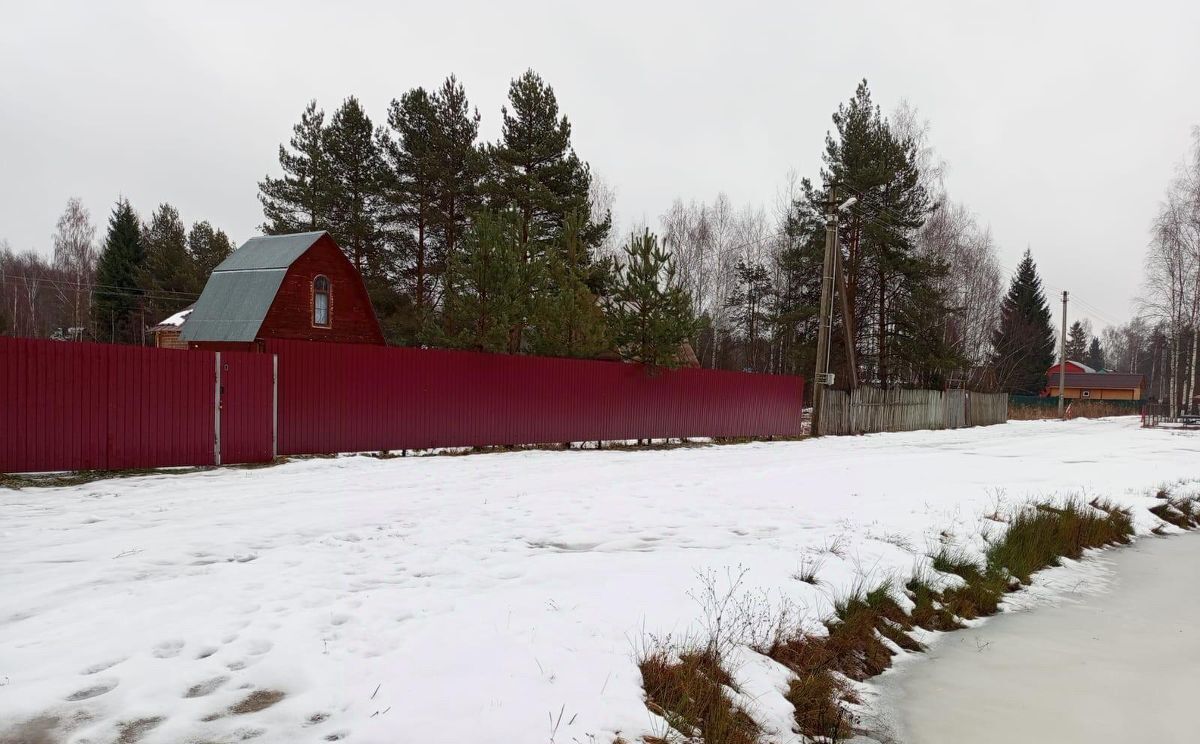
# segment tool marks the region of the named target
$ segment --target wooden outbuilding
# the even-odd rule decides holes
[[[327,232],[318,232],[252,238],[215,268],[182,329],[181,337],[188,347],[215,350],[262,350],[265,339],[282,339],[384,345],[383,332],[371,304],[363,278]]]
[[[182,326],[194,308],[193,304],[174,314],[147,330],[153,337],[153,345],[158,348],[181,349],[187,349],[187,343],[181,339]]]

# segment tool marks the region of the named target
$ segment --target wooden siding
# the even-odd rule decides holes
[[[1007,422],[1007,394],[988,394],[958,390],[950,391],[864,388],[858,388],[851,392],[828,390],[823,393],[820,420],[821,434],[836,435],[939,429],[951,429]]]
[[[181,338],[181,332],[179,328],[154,330],[155,344],[156,348],[174,349],[184,349],[188,348],[187,344]]]
[[[1141,388],[1108,389],[1100,388],[1093,388],[1065,387],[1064,392],[1064,399],[1106,400],[1141,400]],[[1048,388],[1048,397],[1058,398],[1058,388],[1056,384]],[[1082,395],[1082,391],[1089,391],[1090,395],[1086,397]]]
[[[258,339],[281,339],[382,345],[384,341],[381,329],[360,274],[328,235],[321,238],[290,266],[258,333]],[[313,325],[312,282],[320,274],[330,279],[330,324],[326,327]]]

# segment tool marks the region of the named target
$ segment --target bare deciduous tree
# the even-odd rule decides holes
[[[78,198],[73,197],[68,200],[65,210],[58,220],[53,240],[54,248],[54,266],[59,278],[55,286],[60,302],[68,314],[68,337],[78,340],[82,335],[90,310],[90,302],[96,262],[95,227],[91,224],[89,212]]]

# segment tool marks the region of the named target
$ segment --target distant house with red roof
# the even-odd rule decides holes
[[[1145,384],[1144,375],[1098,371],[1078,361],[1066,360],[1063,393],[1064,399],[1117,400],[1142,400]],[[1058,397],[1061,365],[1055,363],[1047,370],[1047,384],[1046,395]]]

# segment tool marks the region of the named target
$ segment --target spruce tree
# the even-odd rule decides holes
[[[324,112],[318,109],[315,100],[309,103],[302,115],[300,122],[293,127],[293,135],[288,146],[279,145],[278,159],[284,174],[282,178],[265,177],[259,184],[259,199],[262,204],[266,221],[262,226],[264,233],[272,235],[327,229],[329,225],[330,198],[326,158],[324,148]]]
[[[207,221],[194,223],[187,237],[187,248],[195,270],[196,283],[194,291],[198,294],[203,288],[213,270],[233,252],[232,243],[224,231],[215,228]]]
[[[139,272],[144,261],[144,253],[141,243],[139,220],[130,203],[120,198],[111,213],[105,242],[97,264],[92,315],[95,339],[113,343],[143,343],[140,292],[138,286]]]
[[[196,268],[187,249],[186,230],[177,210],[165,202],[153,213],[150,224],[142,230],[141,242],[145,253],[145,259],[138,272],[138,284],[143,293],[143,303],[149,326],[177,312],[193,302],[197,280]]]
[[[1027,249],[1011,282],[1009,290],[1001,305],[999,325],[993,335],[993,363],[1000,389],[1014,394],[1037,395],[1045,389],[1048,369],[1054,362],[1055,333],[1051,321],[1051,312],[1047,303],[1031,252]]]
[[[511,332],[515,319],[524,315],[528,298],[524,291],[528,265],[521,261],[520,238],[520,216],[513,212],[482,212],[476,215],[458,250],[451,257],[447,268],[444,327],[429,330],[431,335],[438,334],[440,343],[461,348],[493,352],[511,350]]]
[[[529,333],[529,349],[532,353],[551,356],[594,358],[611,350],[611,342],[606,320],[598,299],[588,286],[585,263],[577,257],[588,249],[583,243],[582,233],[587,218],[577,212],[568,217],[564,228],[562,249],[547,252],[543,276],[545,287],[534,294]]]
[[[1069,328],[1065,349],[1066,359],[1079,362],[1084,362],[1088,348],[1089,333],[1082,322],[1077,320]]]
[[[674,263],[668,251],[659,246],[657,237],[647,230],[642,236],[632,235],[624,248],[624,260],[618,264],[611,294],[606,300],[605,307],[614,341],[620,354],[627,359],[641,362],[651,367],[677,367],[681,362],[680,347],[693,333],[695,323],[691,313],[691,302],[686,291],[679,286],[676,280]]]
[[[1106,362],[1104,352],[1100,342],[1099,338],[1093,336],[1088,351],[1086,364],[1090,367],[1098,372],[1102,372],[1106,367]]]

